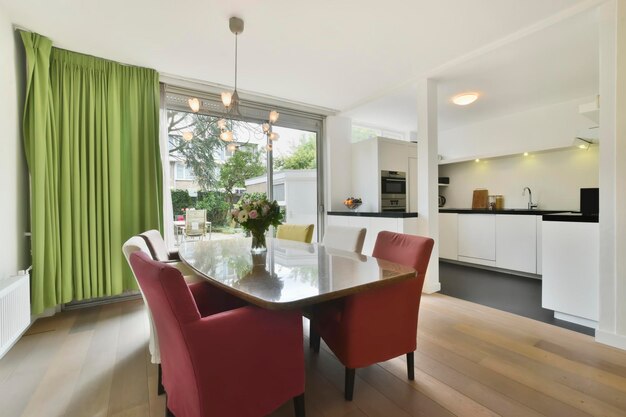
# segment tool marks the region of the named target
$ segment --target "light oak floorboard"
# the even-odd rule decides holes
[[[460,416],[553,417],[626,416],[626,352],[598,344],[591,337],[483,306],[441,295],[422,296],[415,363],[416,381],[408,381],[404,356],[356,371],[354,401],[346,402],[343,398],[344,369],[324,343],[318,355],[308,348],[308,339],[304,337],[306,380],[305,402],[308,417],[445,417]],[[37,321],[0,363],[0,415],[14,417],[38,416],[55,417],[163,417],[166,398],[156,394],[157,367],[151,363],[147,345],[149,332],[145,309],[140,299],[80,310],[68,311]],[[273,413],[270,417],[293,417],[293,401],[288,401]],[[304,320],[306,336],[309,322]]]

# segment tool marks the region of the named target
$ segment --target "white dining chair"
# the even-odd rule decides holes
[[[366,234],[366,229],[362,228],[343,226],[330,225],[326,226],[322,244],[327,247],[361,254]]]
[[[149,350],[151,357],[151,362],[158,365],[161,364],[158,340],[155,323],[154,323],[151,312],[146,299],[139,286],[142,297],[147,308],[150,332],[149,339]],[[130,267],[129,259],[131,254],[140,251],[145,253],[152,257],[151,252],[145,240],[139,236],[133,236],[122,245],[122,250]],[[161,391],[160,380],[159,382],[159,391]]]
[[[185,225],[184,234],[185,240],[190,237],[197,237],[203,239],[207,231],[206,209],[198,209],[196,210],[188,210],[185,215]]]

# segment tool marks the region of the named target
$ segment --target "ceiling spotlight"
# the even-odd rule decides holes
[[[530,154],[528,152],[524,152],[523,155],[523,156],[527,156]]]
[[[476,164],[477,163],[480,162],[480,159],[476,158],[478,159],[475,159]]]
[[[474,102],[478,99],[479,95],[479,94],[474,92],[470,92],[468,93],[464,93],[457,95],[452,98],[452,102],[457,105],[462,106],[468,105]]]
[[[579,148],[580,149],[588,150],[590,146],[593,142],[591,139],[583,138],[579,137],[575,137],[573,144]]]

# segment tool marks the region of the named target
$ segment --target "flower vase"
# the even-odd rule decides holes
[[[252,239],[251,250],[252,253],[262,253],[267,251],[266,242],[266,238],[265,233],[267,232],[263,230],[261,231],[257,231],[251,230]]]

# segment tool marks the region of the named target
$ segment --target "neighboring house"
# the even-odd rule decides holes
[[[186,163],[184,156],[177,152],[169,153],[169,169],[170,189],[175,190],[187,190],[192,197],[197,195],[197,192],[201,190],[200,186],[197,182],[193,170]],[[219,171],[221,166],[232,156],[234,151],[230,151],[225,146],[213,155],[216,160],[217,165],[216,172],[216,176],[219,177]],[[246,143],[235,143],[239,146],[252,147],[257,147],[257,145]],[[178,139],[179,135],[170,135]],[[246,189],[242,188],[237,190],[242,192]],[[168,146],[172,147],[172,142],[170,141]]]
[[[317,224],[317,169],[307,169],[305,170],[287,170],[275,172],[273,178],[273,197],[285,211],[286,216],[284,220],[285,223],[306,224]],[[265,176],[260,176],[246,180],[246,192],[266,192],[267,186],[267,180]]]

